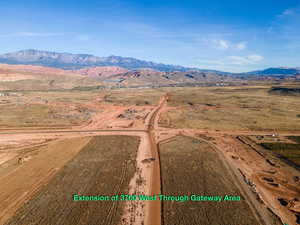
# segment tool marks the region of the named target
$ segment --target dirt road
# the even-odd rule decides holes
[[[168,96],[166,93],[166,95],[162,97],[160,101],[158,106],[152,111],[148,118],[146,126],[148,127],[147,132],[148,132],[149,142],[151,146],[151,148],[152,158],[155,159],[153,163],[152,171],[150,179],[151,188],[150,189],[150,195],[157,195],[161,193],[161,187],[160,168],[159,155],[157,146],[158,142],[156,139],[156,135],[155,130],[157,127],[157,123],[155,123],[158,119],[159,113],[166,104],[167,98],[168,100]],[[148,204],[148,211],[145,218],[145,225],[160,225],[161,223],[161,202],[159,201],[149,201]]]

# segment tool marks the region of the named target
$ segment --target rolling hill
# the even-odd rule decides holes
[[[232,82],[239,81],[239,79],[226,75],[222,75],[209,72],[192,71],[182,72],[178,71],[170,72],[163,72],[151,69],[129,70],[119,67],[107,67],[92,67],[76,70],[67,70],[49,67],[30,65],[18,65],[0,64],[0,90],[39,90],[62,89],[68,89],[84,87],[83,89],[89,89],[93,87],[130,87],[173,86],[180,86],[185,85],[189,86],[201,84],[213,84],[225,82]]]
[[[84,75],[70,71],[66,71],[66,70],[48,67],[27,65],[16,65],[0,64],[0,90],[39,90],[62,89],[70,89],[74,87],[81,86],[85,86],[100,85],[101,82]]]

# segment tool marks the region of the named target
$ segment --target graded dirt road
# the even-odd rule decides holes
[[[161,189],[160,164],[160,159],[157,146],[158,141],[156,139],[155,129],[157,128],[156,123],[155,123],[158,119],[159,114],[160,110],[164,107],[168,98],[168,97],[167,93],[160,101],[158,106],[152,111],[149,117],[148,121],[146,121],[146,125],[148,128],[148,136],[150,141],[152,156],[153,160],[154,159],[150,182],[151,182],[151,188],[150,195],[158,195],[161,193]],[[145,221],[145,225],[150,225],[154,224],[159,225],[161,224],[161,202],[159,201],[152,201],[148,202],[148,213],[146,214]]]

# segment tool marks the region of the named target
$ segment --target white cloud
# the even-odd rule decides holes
[[[16,33],[15,36],[31,37],[44,37],[59,36],[64,35],[61,33],[45,33],[29,32],[18,32],[20,33]]]
[[[287,16],[292,16],[296,15],[296,11],[293,9],[288,9],[284,10],[281,14],[278,15],[279,18],[289,17]]]
[[[221,40],[213,40],[213,41],[215,48],[223,50],[225,50],[229,48],[229,42],[228,42],[225,40],[219,39]]]
[[[251,55],[247,56],[247,57],[250,61],[257,62],[261,61],[265,58],[263,56],[255,54]]]
[[[296,14],[294,13],[296,12],[292,9],[285,9],[287,10],[283,11],[282,15],[286,15],[287,16]]]
[[[236,44],[235,47],[235,48],[239,50],[243,50],[246,49],[247,45],[247,42],[240,42]]]
[[[263,60],[264,58],[263,56],[256,54],[252,54],[254,55],[240,56],[230,56],[223,58],[225,59],[209,60],[199,60],[200,63],[212,65],[223,65],[221,66],[234,65],[243,66],[257,63]]]
[[[299,15],[300,11],[300,7],[296,7],[298,8],[289,8],[285,10],[281,13],[278,15],[276,16],[279,18],[283,18],[288,17],[295,16]]]
[[[223,61],[221,60],[211,60],[205,59],[201,59],[197,61],[202,64],[213,65],[225,65]]]
[[[264,58],[263,56],[255,54],[251,55],[245,56],[231,56],[227,57],[228,61],[229,64],[238,65],[247,65],[251,64],[256,63],[263,60]]]
[[[247,65],[251,64],[256,63],[263,60],[264,58],[263,56],[255,54],[251,55],[245,56],[231,56],[227,57],[228,61],[229,64],[238,65]]]
[[[221,50],[226,50],[230,49],[239,50],[243,50],[247,48],[247,42],[245,41],[240,42],[236,43],[232,43],[229,41],[221,39],[216,39],[212,40],[212,41],[214,48]]]
[[[250,61],[247,57],[235,56],[228,56],[226,62],[227,60],[227,64],[238,65],[246,65],[250,63]]]
[[[31,32],[16,32],[16,33],[0,34],[0,37],[44,37],[61,36],[65,34],[61,33],[47,33]]]
[[[85,34],[82,34],[75,36],[75,39],[79,41],[88,41],[92,39],[92,36]]]
[[[218,44],[221,49],[228,49],[229,47],[229,43],[227,41],[223,40],[219,40]]]

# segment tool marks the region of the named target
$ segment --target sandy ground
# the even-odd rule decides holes
[[[0,153],[0,165],[9,160],[14,158],[17,154],[15,153],[3,152],[5,153]]]

